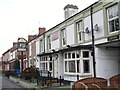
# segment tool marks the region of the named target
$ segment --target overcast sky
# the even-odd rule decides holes
[[[84,9],[84,8],[99,0],[0,0],[0,42],[1,40],[0,47],[0,57],[1,57],[3,53],[12,47],[13,42],[16,42],[18,37],[23,37],[27,39],[28,34],[29,35],[36,34],[38,33],[38,28],[41,27],[45,27],[47,30],[53,27],[63,21],[64,21],[64,11],[63,9],[65,5],[70,4],[77,5],[79,9],[78,11],[80,11]]]

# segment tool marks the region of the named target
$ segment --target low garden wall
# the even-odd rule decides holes
[[[25,88],[35,88],[37,84],[38,83],[29,82],[29,81],[18,78],[11,76],[10,75],[10,80],[16,83],[20,83],[18,84]]]
[[[120,74],[119,74],[117,75],[116,75],[112,77],[108,80],[103,78],[97,77],[94,78],[94,77],[82,79],[77,81],[73,83],[72,88],[72,90],[120,90]]]

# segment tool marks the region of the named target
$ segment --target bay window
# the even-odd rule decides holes
[[[91,69],[90,60],[90,51],[88,50],[81,50],[77,51],[73,51],[64,53],[64,73],[67,74],[71,73],[75,74],[76,72],[76,74],[85,73],[90,73],[90,67]]]
[[[40,70],[52,71],[52,60],[51,59],[49,60],[47,56],[44,56],[40,57]]]

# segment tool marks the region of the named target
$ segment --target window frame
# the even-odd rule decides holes
[[[107,8],[107,17],[108,29],[108,33],[110,34],[118,32],[120,29],[120,28],[117,30],[116,31],[115,20],[117,20],[118,18],[118,27],[120,22],[119,21],[119,8],[118,3],[117,3],[113,5],[112,5]],[[114,16],[111,18],[109,18],[109,10],[115,8],[117,5],[118,12],[118,16]],[[110,29],[110,22],[112,22],[113,20],[114,26],[114,30],[112,32]],[[113,11],[113,13],[114,13],[114,12]]]
[[[44,50],[44,48],[43,43],[44,43],[43,39],[40,39],[40,52],[43,52]]]
[[[66,39],[66,32],[65,28],[61,30],[61,42],[62,46],[65,46],[67,42]],[[65,43],[64,44],[64,42],[65,42]]]
[[[44,71],[45,70],[52,72],[53,68],[53,62],[48,59],[50,57],[48,56],[41,56],[40,59],[40,65],[42,64],[46,64],[45,65],[44,69],[45,67]],[[50,63],[52,63],[52,69],[50,71]],[[43,70],[43,67],[41,65],[40,68],[40,70]]]
[[[76,50],[76,51],[70,51],[70,52],[66,52],[64,53],[64,74],[67,74],[67,75],[78,75],[79,74],[79,75],[91,75],[92,72],[91,72],[92,63],[91,62],[92,61],[91,58],[92,56],[91,56],[91,51],[90,50]],[[84,72],[83,62],[84,60],[89,60],[89,72],[86,73]],[[69,61],[75,61],[75,72],[69,72]],[[83,58],[83,51],[88,51],[89,52],[89,57],[88,58]],[[72,58],[72,54],[75,53],[75,58]],[[70,55],[71,55],[71,58],[68,58],[68,54],[71,53]],[[77,58],[77,55],[79,51],[79,58]],[[67,58],[66,58],[66,54],[67,54]],[[66,69],[67,66],[67,69]],[[67,62],[65,63],[65,62]],[[66,65],[68,65],[66,66]],[[66,64],[67,63],[67,64]],[[79,66],[78,66],[79,65]]]
[[[83,40],[83,30],[84,32],[83,20],[80,20],[76,22],[76,25],[77,37],[78,42],[82,42]]]
[[[49,34],[47,37],[47,50],[51,50],[51,38]]]

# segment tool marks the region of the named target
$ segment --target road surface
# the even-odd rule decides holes
[[[0,74],[0,81],[2,81],[2,86],[1,84],[2,88],[1,90],[25,90],[25,89],[21,87],[22,86],[15,84],[17,83],[14,83],[7,78],[8,77],[2,76]]]

